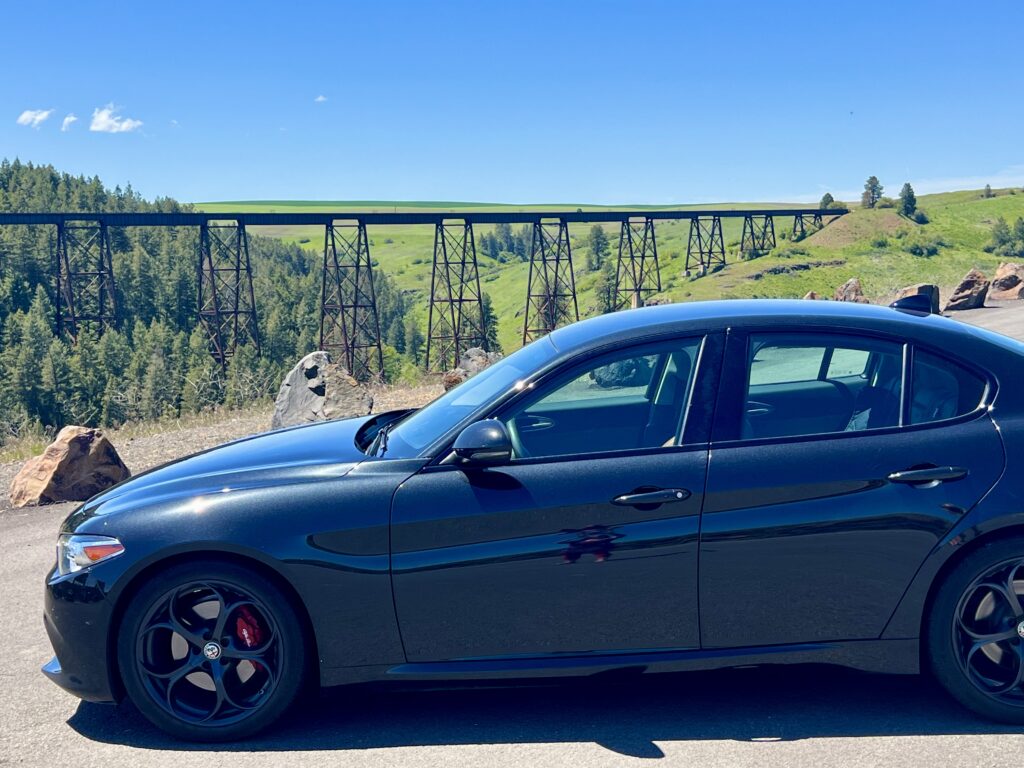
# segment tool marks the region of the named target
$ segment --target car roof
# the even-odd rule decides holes
[[[938,340],[951,337],[967,342],[980,340],[993,343],[966,324],[939,316],[897,310],[884,306],[832,301],[756,299],[684,302],[609,313],[555,330],[549,338],[559,352],[566,354],[615,342],[621,342],[669,333],[696,330],[710,331],[731,328],[764,326],[836,328],[876,330],[905,338]]]

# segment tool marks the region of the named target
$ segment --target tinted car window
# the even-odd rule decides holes
[[[971,412],[979,406],[987,388],[984,380],[957,364],[924,351],[916,350],[913,358],[910,411],[910,424],[919,424],[948,419]]]
[[[746,405],[741,431],[742,438],[784,437],[856,431],[898,426],[900,419],[903,362],[903,350],[900,344],[853,336],[824,334],[762,334],[752,336],[748,347]]]
[[[700,340],[688,340],[670,346],[660,345],[656,351],[649,348],[602,358],[576,368],[540,391],[503,417],[518,458],[562,456],[659,447],[676,443],[680,434],[695,373]]]

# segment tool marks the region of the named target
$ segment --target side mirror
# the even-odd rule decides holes
[[[472,423],[463,429],[454,442],[454,453],[465,462],[479,466],[495,466],[505,464],[511,461],[513,450],[511,440],[503,423],[494,419],[487,419]]]

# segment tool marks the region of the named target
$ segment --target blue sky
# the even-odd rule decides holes
[[[816,199],[826,190],[850,199],[873,172],[893,194],[906,179],[919,191],[1024,184],[1024,2],[1009,0],[972,4],[945,2],[591,2],[56,3],[4,1],[5,48],[0,55],[0,154],[133,186],[147,197],[166,195],[189,201],[257,199],[418,199],[542,203],[657,203]]]

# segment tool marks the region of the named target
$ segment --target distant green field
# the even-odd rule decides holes
[[[920,196],[919,207],[931,218],[929,224],[917,225],[898,216],[893,209],[856,210],[800,243],[787,240],[793,222],[787,218],[775,220],[779,246],[765,257],[741,262],[737,252],[743,221],[736,219],[723,221],[728,267],[696,280],[683,275],[689,222],[658,222],[657,241],[663,290],[657,297],[674,301],[761,297],[800,297],[811,290],[827,296],[850,277],[859,277],[869,298],[882,301],[901,287],[918,282],[938,283],[945,297],[966,270],[976,266],[991,273],[1001,259],[982,250],[990,238],[991,225],[999,215],[1011,221],[1024,215],[1024,191],[998,190],[995,198],[983,199],[977,190]],[[418,303],[425,320],[434,235],[433,226],[376,226],[369,229],[372,257],[381,269],[393,277],[400,288],[422,298]],[[195,204],[202,210],[213,212],[328,211],[529,210],[598,210],[609,207],[573,204],[525,205],[430,201],[227,201]],[[522,329],[528,266],[520,261],[503,264],[481,255],[479,261],[482,288],[490,295],[500,319],[499,336],[506,351],[518,347]],[[570,224],[581,317],[598,311],[594,288],[597,274],[584,272],[584,242],[591,224]],[[314,250],[322,250],[323,230],[319,227],[254,227],[256,233],[291,241]],[[659,210],[714,207],[731,209],[787,207],[793,204],[720,203],[695,206],[647,206],[647,210]],[[942,243],[934,256],[913,256],[906,248],[913,242]],[[619,235],[617,225],[605,225],[615,251]],[[477,228],[478,239],[488,228]]]

